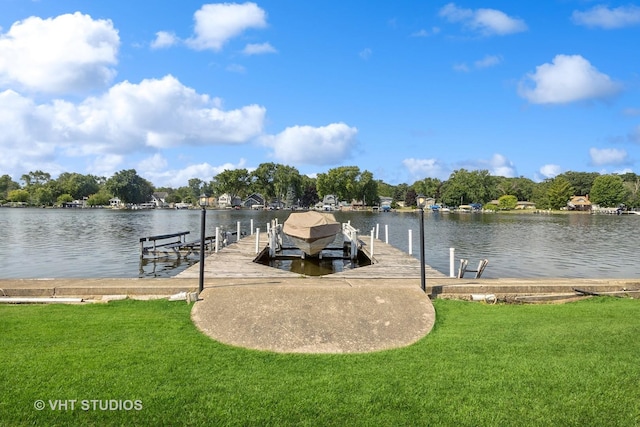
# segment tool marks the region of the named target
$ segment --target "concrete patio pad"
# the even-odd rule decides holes
[[[401,281],[388,280],[354,281],[324,278],[290,278],[265,280],[252,282],[229,280],[226,284],[206,288],[192,309],[192,318],[197,327],[213,339],[234,346],[284,353],[357,353],[377,351],[410,345],[429,333],[435,323],[435,310],[428,296],[420,290],[419,281]]]

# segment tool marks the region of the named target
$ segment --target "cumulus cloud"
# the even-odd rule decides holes
[[[120,156],[133,153],[186,145],[199,146],[225,144],[244,144],[262,134],[266,111],[264,107],[251,105],[232,110],[223,110],[221,100],[197,93],[170,75],[160,79],[144,80],[138,84],[124,82],[114,86],[106,93],[98,97],[90,97],[77,104],[63,100],[55,100],[49,103],[39,105],[11,90],[0,92],[0,149],[6,155],[0,156],[0,169],[14,169],[17,164],[25,164],[31,161],[45,162],[51,161],[60,153],[70,156]],[[113,163],[120,161],[120,157],[106,157]]]
[[[14,23],[6,33],[0,34],[0,86],[9,87],[19,87],[29,91],[48,93],[78,93],[96,88],[106,87],[112,80],[116,73],[113,67],[116,63],[120,40],[117,31],[110,20],[95,20],[88,16],[78,12],[47,19],[32,17]]]
[[[587,11],[574,11],[572,15],[572,19],[575,24],[590,27],[598,27],[606,29],[613,29],[627,27],[640,24],[640,7],[633,5],[616,7],[612,9],[602,5],[598,5]]]
[[[607,75],[600,72],[588,61],[580,55],[557,55],[551,64],[546,63],[537,67],[535,73],[527,74],[519,84],[518,91],[520,96],[535,104],[560,104],[592,99],[603,99],[617,94],[622,88],[621,84],[615,82]]]
[[[561,173],[562,171],[561,167],[559,165],[551,164],[547,164],[542,166],[539,170],[540,175],[541,175],[545,178],[553,178]]]
[[[192,178],[198,178],[204,181],[209,181],[216,175],[226,170],[244,168],[246,163],[246,159],[240,159],[239,164],[227,163],[215,166],[208,163],[191,164],[182,169],[165,170],[165,166],[160,169],[157,165],[162,163],[166,163],[166,159],[160,154],[157,154],[144,160],[138,165],[137,170],[144,176],[157,186],[166,186],[176,188],[183,186]]]
[[[474,66],[479,69],[494,67],[502,62],[502,58],[500,56],[494,55],[486,55],[485,57],[481,59],[474,62]]]
[[[247,44],[243,50],[243,54],[248,55],[253,55],[273,53],[277,53],[277,50],[269,43],[262,43],[258,44]]]
[[[167,76],[161,79],[147,79],[136,85],[125,81],[114,86],[105,95],[89,98],[77,106],[61,101],[55,102],[51,108],[56,125],[75,141],[93,141],[82,146],[83,152],[130,151],[144,147],[165,148],[186,144],[191,145],[240,144],[262,133],[265,110],[262,106],[252,105],[229,111],[222,110],[220,100],[196,93],[194,89],[184,86],[173,76]]]
[[[517,175],[515,166],[511,161],[504,156],[496,153],[488,160],[481,160],[479,164],[486,164],[491,175],[497,176],[510,177],[514,177]]]
[[[453,3],[449,3],[440,9],[439,15],[451,22],[459,22],[472,31],[476,31],[486,36],[497,35],[506,35],[525,31],[528,29],[526,23],[520,19],[511,17],[501,11],[493,9],[476,9],[476,10],[460,8]]]
[[[356,145],[357,128],[349,126],[343,123],[334,123],[323,127],[299,126],[289,127],[277,135],[264,137],[263,143],[273,150],[273,156],[282,162],[295,165],[300,164],[325,165],[338,163],[351,156],[352,152]]]
[[[267,25],[266,17],[267,18],[266,12],[254,3],[249,2],[242,4],[231,3],[209,4],[205,4],[194,14],[195,28],[195,35],[186,41],[187,45],[197,50],[207,50],[220,51],[224,45],[228,40],[241,34],[245,31],[252,28],[265,28]]]
[[[150,45],[152,49],[159,49],[171,47],[179,42],[179,40],[175,34],[170,32],[162,31],[156,32],[156,38]]]
[[[427,177],[442,179],[446,179],[450,174],[449,168],[448,168],[436,159],[427,159],[407,158],[402,161],[402,163],[409,173],[412,178],[415,179]]]
[[[628,163],[627,151],[621,149],[607,148],[603,149],[591,148],[589,152],[592,164],[596,166],[611,165],[620,165]]]

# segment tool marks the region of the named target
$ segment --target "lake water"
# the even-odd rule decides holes
[[[467,258],[474,268],[480,259],[486,258],[490,261],[482,277],[545,277],[640,278],[640,215],[601,215],[485,214],[425,213],[426,263],[447,275],[449,271],[449,248],[456,248],[456,269],[460,258]],[[0,278],[165,277],[175,275],[197,261],[197,256],[188,259],[141,263],[139,255],[139,239],[146,236],[190,230],[189,240],[199,238],[200,210],[160,210],[132,211],[101,209],[38,209],[0,208]],[[367,238],[377,225],[380,240],[385,240],[385,224],[388,228],[389,244],[408,252],[408,230],[412,228],[414,257],[419,258],[419,213],[393,213],[335,212],[336,219],[341,222],[349,221]],[[235,232],[237,221],[241,221],[242,232],[249,232],[251,220],[264,231],[270,219],[277,218],[283,223],[290,212],[282,211],[209,210],[207,214],[207,235],[213,234],[216,226]]]

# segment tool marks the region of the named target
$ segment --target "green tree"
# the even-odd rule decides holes
[[[501,210],[510,210],[514,209],[517,205],[518,200],[516,196],[512,195],[503,195],[498,198],[498,208]]]
[[[23,189],[15,189],[17,190],[13,190],[9,191],[7,199],[12,202],[22,202],[24,203],[29,201],[30,199],[30,195],[28,191]]]
[[[510,178],[504,177],[495,177],[493,194],[497,197],[504,195],[514,195],[520,201],[528,201],[532,200],[534,188],[536,184],[530,179],[523,177]]]
[[[439,179],[435,178],[427,177],[422,180],[414,182],[412,186],[418,194],[422,194],[428,197],[432,197],[437,200],[440,200],[441,196],[440,192],[443,184]]]
[[[75,199],[80,199],[84,197],[87,197],[99,191],[100,187],[98,183],[98,177],[91,175],[84,175],[76,173],[63,172],[56,180],[59,192],[62,194],[70,194]]]
[[[417,193],[414,189],[410,187],[407,191],[405,197],[404,202],[405,200],[405,207],[417,207]]]
[[[37,204],[45,206],[49,206],[53,205],[56,199],[56,196],[51,186],[47,185],[37,187],[34,192],[34,198]]]
[[[355,166],[344,166],[331,169],[326,173],[318,174],[317,181],[317,191],[321,197],[331,194],[336,195],[339,200],[349,202],[355,199],[363,200],[367,197],[372,198],[365,203],[375,203],[379,198],[377,191],[377,185],[373,182],[373,177],[371,173],[367,171],[361,173],[359,167]]]
[[[621,204],[626,200],[628,193],[623,181],[621,177],[617,175],[600,175],[595,179],[591,188],[590,198],[591,202],[599,205],[603,207],[615,207]]]
[[[492,199],[492,191],[494,188],[494,180],[487,170],[468,171],[464,169],[453,171],[448,180],[442,186],[442,195],[441,200],[445,205],[456,206],[464,204],[477,203],[484,204]]]
[[[316,188],[316,178],[311,178],[305,175],[301,175],[301,191],[300,198],[298,202],[299,206],[304,207],[310,207],[315,205],[319,201],[319,197]]]
[[[25,183],[25,187],[29,188],[33,186],[37,187],[41,185],[45,184],[51,180],[51,174],[38,170],[32,171],[27,174],[23,174],[21,178]]]
[[[625,187],[627,191],[627,198],[625,202],[625,206],[632,208],[636,208],[640,207],[640,176],[634,173],[626,173],[621,175],[620,175],[623,180]]]
[[[574,194],[574,189],[571,185],[568,180],[559,176],[551,180],[546,194],[548,205],[550,209],[558,209],[566,207],[568,202]]]
[[[92,195],[88,197],[87,204],[90,206],[105,206],[109,205],[109,200],[111,199],[112,195],[102,190],[97,193]]]
[[[223,171],[214,177],[211,183],[214,194],[221,195],[225,193],[229,194],[232,200],[237,197],[245,194],[248,188],[250,180],[248,170],[243,168],[244,169],[228,169]]]
[[[120,171],[116,173],[112,177],[108,179],[105,185],[106,190],[119,198],[125,203],[141,204],[149,201],[153,193],[153,185],[148,181],[138,175],[134,168]]]
[[[6,174],[1,176],[0,177],[0,202],[8,199],[8,195],[9,191],[15,190],[20,188],[20,184],[12,180],[11,176]]]
[[[596,172],[587,172],[567,171],[557,176],[556,178],[563,178],[567,180],[574,191],[573,195],[590,195],[592,186],[595,180],[600,174]]]
[[[56,204],[61,206],[62,205],[65,203],[68,203],[73,201],[74,199],[72,195],[67,193],[66,193],[57,197],[56,202]]]

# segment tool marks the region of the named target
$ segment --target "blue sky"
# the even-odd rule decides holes
[[[254,168],[265,161],[287,164],[310,176],[343,165],[356,165],[390,184],[407,183],[426,177],[445,179],[456,169],[488,169],[493,175],[526,177],[539,181],[566,171],[640,172],[640,5],[631,2],[574,0],[546,0],[538,2],[489,1],[324,1],[274,0],[240,3],[210,3],[166,0],[125,2],[54,0],[0,0],[0,172],[18,180],[22,174],[39,169],[50,173],[75,172],[108,176],[122,169],[134,169],[157,186],[181,187],[194,177],[207,181],[226,168]]]

